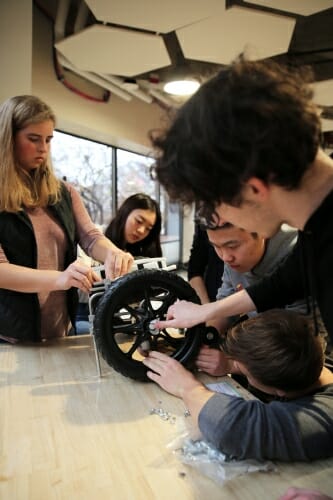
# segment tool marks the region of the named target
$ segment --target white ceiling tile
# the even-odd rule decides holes
[[[64,39],[55,45],[57,49],[64,56],[75,66],[80,70],[101,73],[119,75],[130,77],[170,65],[171,62],[162,38],[156,35],[109,27],[101,25],[94,25],[74,35]]]
[[[222,64],[228,64],[236,57],[245,50],[249,57],[253,59],[260,59],[273,56],[287,51],[293,33],[295,22],[292,18],[261,12],[239,7],[234,7],[216,16],[212,17],[189,26],[177,30],[177,35],[181,44],[185,57],[193,59]]]
[[[321,119],[321,124],[323,133],[324,132],[329,131],[333,131],[333,120],[323,119]]]
[[[333,7],[333,0],[247,0],[247,2],[257,5],[268,7],[276,9],[287,12],[303,15],[310,15],[327,9]]]
[[[315,102],[319,105],[327,106],[331,106],[333,101],[333,80],[331,79],[332,80],[327,80],[319,82],[317,82],[313,84],[314,94],[314,98]]]
[[[225,0],[128,0],[116,1],[104,0],[86,0],[87,4],[97,19],[101,21],[133,27],[160,33],[166,33],[214,14],[217,11],[225,10]]]

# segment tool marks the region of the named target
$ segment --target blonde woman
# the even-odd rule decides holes
[[[88,255],[105,264],[107,278],[112,278],[127,273],[134,259],[130,254],[122,251],[103,235],[92,222],[79,195],[72,186],[57,179],[52,168],[50,158],[50,146],[55,125],[55,115],[48,105],[35,96],[24,95],[10,98],[0,106],[0,318],[0,338],[9,341],[39,341],[45,338],[64,336],[74,322],[77,298],[77,289],[88,292],[93,282],[100,278],[89,267],[75,257],[78,242]]]

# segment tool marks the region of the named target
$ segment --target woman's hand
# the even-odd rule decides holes
[[[83,263],[81,259],[78,259],[73,262],[62,272],[58,274],[55,283],[55,290],[66,290],[72,287],[75,287],[88,294],[94,282],[101,281],[101,278],[93,271],[91,267]]]
[[[186,392],[190,392],[194,388],[202,385],[199,381],[195,379],[194,375],[183,367],[178,361],[162,353],[155,351],[151,351],[147,357],[142,361],[144,365],[148,367],[150,371],[147,372],[147,376],[166,391],[178,397],[182,398]]]
[[[105,257],[104,263],[106,278],[110,279],[114,279],[127,273],[131,270],[134,260],[133,256],[129,253],[121,250],[116,247],[113,249],[109,249],[106,254],[106,259]]]

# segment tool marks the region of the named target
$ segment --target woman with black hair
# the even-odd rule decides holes
[[[158,257],[162,256],[162,252],[160,243],[161,221],[161,215],[158,203],[149,196],[143,193],[137,193],[127,198],[122,204],[106,229],[105,236],[120,248],[127,251],[136,257]]]
[[[137,193],[127,198],[121,205],[116,214],[107,227],[105,231],[105,236],[121,249],[135,257],[162,257],[162,252],[160,242],[161,220],[161,215],[158,203],[149,196],[143,193]],[[88,320],[89,311],[88,306],[88,295],[80,292],[79,295],[79,304],[76,319],[76,331],[80,334],[89,333],[90,327]]]

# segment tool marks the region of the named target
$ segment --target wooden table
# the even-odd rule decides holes
[[[140,383],[117,374],[103,362],[103,378],[97,376],[91,336],[80,336],[50,341],[36,345],[16,345],[0,344],[0,499],[5,500],[47,500],[51,499],[114,500],[237,499],[241,500],[276,499],[291,485],[316,488],[328,494],[333,493],[333,460],[322,461],[311,464],[278,464],[278,472],[247,474],[220,486],[194,469],[181,463],[178,458],[167,446],[177,434],[177,422],[185,421],[183,402],[166,393],[153,383]],[[176,423],[162,420],[158,415],[150,413],[152,408],[161,407],[175,416]]]

